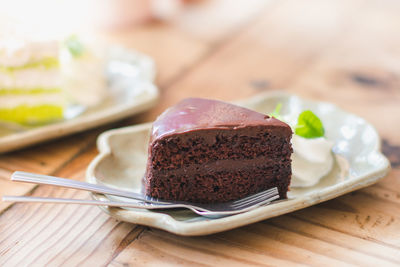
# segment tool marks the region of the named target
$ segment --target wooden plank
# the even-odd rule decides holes
[[[283,228],[313,238],[351,250],[355,251],[360,257],[353,260],[358,261],[364,259],[364,255],[367,255],[367,258],[371,260],[371,263],[379,259],[384,261],[385,264],[392,263],[400,264],[399,250],[360,238],[327,228],[322,225],[314,224],[308,221],[304,217],[300,219],[299,216],[291,215],[282,216],[263,222],[263,224],[271,224],[280,228]],[[363,253],[360,256],[359,252]]]
[[[202,1],[202,3],[195,3],[185,6],[179,16],[173,18],[168,22],[184,32],[188,35],[196,39],[200,39],[216,45],[222,41],[226,43],[226,39],[240,31],[244,27],[246,27],[251,24],[261,16],[265,14],[265,11],[273,9],[283,1],[261,0],[237,0],[233,2],[229,0],[220,0],[218,1]]]
[[[78,134],[62,139],[55,140],[42,145],[38,145],[11,153],[0,155],[0,166],[1,174],[0,179],[8,180],[11,173],[15,170],[20,170],[32,172],[41,172],[46,174],[54,172],[58,168],[74,155],[86,147],[94,144],[93,141],[100,132],[104,131],[105,127],[103,127],[98,129]]]
[[[196,68],[161,92],[162,101],[157,107],[143,114],[147,121],[153,120],[159,114],[169,106],[186,97],[210,97],[228,100],[232,100],[250,96],[264,90],[289,87],[292,80],[315,58],[336,38],[342,34],[343,30],[351,19],[351,13],[361,5],[360,1],[287,1],[271,9],[266,9],[261,18],[245,30],[219,47],[200,62]],[[301,16],[296,16],[299,10],[303,10]],[[296,44],[295,50],[292,44]]]
[[[158,266],[163,265],[170,266],[183,265],[206,266],[262,266],[266,264],[274,266],[293,266],[298,265],[290,259],[278,259],[272,253],[250,249],[233,243],[223,241],[212,236],[191,238],[177,236],[157,230],[151,230],[143,233],[136,241],[131,244],[117,257],[112,261],[111,266]]]
[[[214,49],[215,44],[225,41],[229,36],[234,35],[254,20],[265,9],[273,9],[274,5],[274,1],[256,0],[252,0],[250,4],[247,0],[237,0],[233,5],[230,1],[225,0],[221,1],[205,1],[200,4],[195,4],[187,6],[178,16],[164,23],[155,21],[155,22],[131,29],[121,30],[117,32],[110,32],[101,36],[110,42],[118,44],[123,44],[127,47],[136,49],[151,56],[155,60],[159,74],[157,78],[158,83],[162,89],[194,65]]]
[[[345,109],[360,115],[372,123],[385,138],[395,145],[399,145],[398,134],[400,127],[397,115],[400,111],[400,96],[398,76],[400,72],[400,40],[397,35],[400,24],[399,14],[400,10],[400,3],[396,1],[379,1],[371,0],[362,8],[362,12],[355,12],[353,16],[352,29],[346,29],[341,38],[332,40],[332,46],[312,64],[304,68],[303,72],[291,86],[291,92],[304,96],[332,102],[337,104]]]
[[[398,161],[400,153],[399,144],[397,133],[400,129],[396,115],[400,112],[399,100],[400,96],[397,77],[400,71],[400,54],[398,48],[400,40],[395,37],[400,24],[398,14],[400,7],[398,2],[386,1],[384,6],[381,1],[369,1],[360,11],[354,14],[352,27],[345,31],[342,38],[334,41],[334,45],[330,48],[311,64],[305,67],[301,75],[291,83],[290,91],[297,94],[307,97],[336,103],[340,106],[365,118],[374,124],[384,139],[384,152],[389,155],[395,168],[398,168]],[[390,175],[376,185],[312,208],[294,214],[300,218],[334,230],[368,240],[392,248],[398,249],[400,224],[397,215],[400,183],[398,179],[399,171],[395,169]],[[391,252],[395,257],[400,258],[400,253]]]
[[[339,244],[335,244],[337,233],[332,231],[283,216],[266,223],[257,224],[220,234],[204,237],[183,237],[174,235],[156,230],[148,231],[144,233],[112,262],[114,266],[125,265],[144,265],[148,263],[155,264],[163,262],[168,265],[179,264],[201,264],[210,265],[214,262],[221,265],[233,264],[262,265],[266,263],[272,265],[302,263],[306,262],[310,265],[336,265],[345,266],[347,261],[353,264],[371,266],[375,264],[383,264],[383,266],[397,266],[399,258],[394,255],[389,255],[389,260],[383,255],[372,256],[368,254],[380,246],[342,234]],[[346,248],[345,243],[351,240],[369,247],[367,253],[362,253],[353,248]],[[381,251],[387,251],[385,247],[381,247]],[[320,239],[330,240],[328,242]],[[346,262],[337,262],[342,260]]]
[[[400,229],[400,218],[399,213],[400,209],[397,204],[385,201],[380,201],[366,194],[363,194],[361,190],[322,204],[316,206],[309,209],[302,210],[294,213],[295,216],[299,216],[303,219],[308,221],[313,222],[344,233],[376,242],[393,248],[400,249],[400,234],[397,229]]]
[[[0,196],[7,195],[15,195],[19,196],[24,195],[31,191],[34,187],[34,185],[24,183],[20,183],[16,184],[6,180],[0,179]],[[12,203],[0,201],[0,212],[3,211],[9,207]]]
[[[180,31],[165,24],[155,22],[139,28],[115,33],[110,33],[103,36],[109,43],[122,44],[126,47],[135,49],[143,53],[150,55],[155,61],[157,69],[157,83],[161,89],[167,83],[171,80],[180,75],[184,70],[192,65],[208,51],[210,45],[203,41],[194,39],[184,35]]]
[[[59,169],[63,168],[65,164],[73,158],[77,156],[89,147],[94,145],[96,136],[107,128],[102,127],[100,128],[83,133],[64,138],[62,142],[59,140],[55,140],[46,144],[39,145],[14,152],[6,154],[0,155],[0,182],[2,185],[0,188],[0,197],[4,195],[25,195],[35,188],[36,185],[24,183],[16,183],[9,180],[12,173],[17,170],[20,171],[25,171],[52,175]],[[10,206],[12,203],[0,201],[0,213]]]
[[[34,263],[38,265],[78,265],[83,261],[89,264],[95,260],[103,263],[111,260],[115,251],[121,250],[126,246],[123,242],[132,241],[140,232],[142,228],[131,224],[121,223],[109,217],[98,208],[91,206],[61,205],[53,204],[16,204],[0,217],[0,230],[2,234],[0,238],[0,266],[28,266]],[[97,149],[93,147],[78,158],[74,159],[56,174],[62,176],[80,180],[84,179],[85,167],[97,153]],[[73,198],[90,198],[87,192],[56,188],[48,186],[40,186],[34,191],[33,196],[45,196]],[[93,251],[97,252],[92,255]]]
[[[230,242],[234,242],[244,247],[249,247],[261,251],[266,251],[279,258],[292,260],[314,266],[320,266],[325,264],[328,266],[358,265],[381,264],[394,266],[394,263],[389,261],[358,252],[353,249],[344,248],[333,243],[324,241],[302,233],[297,232],[297,229],[306,227],[303,222],[297,223],[295,228],[283,229],[278,222],[275,226],[268,222],[265,224],[256,224],[220,234],[219,235],[222,239]],[[276,219],[280,221],[285,221],[285,215]],[[328,238],[334,238],[334,234]]]

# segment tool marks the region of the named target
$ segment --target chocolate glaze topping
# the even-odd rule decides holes
[[[273,127],[279,127],[287,133],[291,133],[291,129],[286,123],[258,112],[221,101],[196,98],[189,98],[183,100],[176,105],[168,109],[157,118],[153,125],[151,139],[154,140],[169,135],[202,129],[229,128],[239,128],[249,126],[267,125]]]

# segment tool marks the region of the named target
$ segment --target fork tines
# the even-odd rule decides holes
[[[254,203],[259,203],[265,201],[263,200],[268,200],[273,197],[280,194],[279,193],[277,187],[276,187],[269,189],[249,196],[232,202],[232,207],[236,208],[240,208],[244,206],[252,205]]]

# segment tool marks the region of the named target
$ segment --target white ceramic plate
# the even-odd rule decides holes
[[[287,115],[293,113],[297,114],[306,109],[310,109],[316,113],[324,123],[327,138],[335,142],[333,150],[336,159],[334,169],[315,186],[306,188],[292,188],[288,194],[288,199],[241,214],[217,219],[211,219],[198,216],[187,210],[164,211],[160,212],[144,210],[101,207],[109,215],[119,220],[155,227],[180,235],[205,235],[227,230],[259,221],[307,207],[328,200],[352,191],[373,184],[386,175],[390,169],[389,161],[380,153],[380,139],[375,129],[362,118],[348,113],[331,104],[304,100],[295,96],[279,92],[264,94],[236,103],[263,113],[270,113],[279,102],[283,103],[282,114]],[[87,172],[87,181],[94,183],[102,183],[132,191],[140,192],[147,158],[147,148],[151,124],[144,124],[113,130],[103,133],[98,140],[98,146],[100,153],[89,166]],[[96,194],[94,198],[104,200],[108,198],[117,199],[114,197]]]
[[[152,59],[147,56],[134,51],[124,49],[117,47],[109,47],[104,49],[104,55],[106,58],[107,94],[106,99],[99,104],[88,109],[78,116],[55,123],[42,126],[25,128],[19,127],[7,127],[0,125],[0,153],[13,150],[37,143],[46,140],[85,130],[138,113],[150,108],[156,103],[159,93],[157,88],[153,83],[155,76],[155,65]]]

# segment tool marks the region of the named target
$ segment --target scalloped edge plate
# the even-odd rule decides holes
[[[51,124],[27,129],[19,129],[6,135],[0,136],[0,153],[6,152],[18,149],[41,142],[92,128],[136,114],[146,110],[152,107],[156,104],[159,97],[159,92],[154,82],[156,72],[154,61],[148,56],[135,51],[126,49],[116,46],[111,46],[105,51],[109,53],[108,63],[115,61],[122,63],[124,68],[107,74],[108,81],[119,83],[109,87],[110,92],[109,96],[105,102],[89,109],[76,117]],[[123,73],[129,67],[136,68],[128,74]],[[128,97],[120,97],[125,94]],[[120,82],[125,80],[125,84]],[[129,81],[123,79],[130,79]]]
[[[304,188],[290,188],[287,200],[278,201],[270,205],[261,207],[245,213],[216,219],[204,218],[186,210],[155,211],[119,208],[99,207],[104,211],[118,220],[159,228],[176,234],[190,236],[211,234],[246,225],[301,209],[339,196],[370,185],[384,177],[390,171],[390,164],[388,160],[380,151],[380,139],[374,127],[358,116],[348,113],[329,103],[309,101],[290,94],[277,91],[263,94],[235,103],[265,113],[270,113],[278,102],[283,103],[282,114],[287,115],[300,112],[305,109],[310,109],[321,118],[325,126],[327,138],[335,142],[333,150],[336,161],[333,170],[315,186]],[[98,147],[100,154],[92,161],[87,170],[86,177],[87,181],[93,183],[104,183],[108,185],[138,192],[142,189],[141,184],[147,158],[147,147],[151,123],[107,131],[98,138]],[[100,194],[92,194],[95,199],[105,200],[117,198]]]

